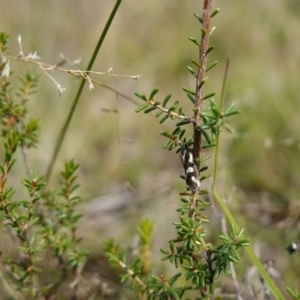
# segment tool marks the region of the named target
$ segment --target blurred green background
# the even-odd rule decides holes
[[[214,8],[220,7],[221,11],[211,22],[217,28],[210,41],[216,47],[209,57],[209,61],[219,60],[218,66],[210,71],[205,93],[216,92],[219,99],[226,58],[230,56],[230,65],[226,94],[226,104],[233,102],[243,113],[232,119],[231,125],[235,128],[235,134],[223,133],[219,189],[224,198],[231,199],[230,208],[256,247],[262,260],[273,259],[283,282],[292,287],[299,287],[299,253],[289,256],[285,250],[287,245],[299,238],[300,126],[299,103],[300,87],[300,1],[292,0],[281,1],[277,0],[225,1],[213,1]],[[80,209],[85,215],[81,222],[80,235],[84,237],[84,244],[91,252],[93,259],[93,272],[99,272],[100,276],[112,280],[110,271],[102,267],[102,246],[104,238],[115,237],[124,246],[133,244],[135,228],[143,215],[155,219],[153,258],[159,271],[168,268],[167,264],[161,265],[159,249],[167,246],[167,240],[176,234],[171,223],[179,218],[175,211],[180,205],[178,193],[184,185],[178,176],[183,173],[178,154],[161,149],[165,140],[158,131],[172,128],[172,122],[160,126],[153,116],[134,113],[136,106],[129,101],[100,86],[90,91],[86,86],[54,169],[51,184],[57,185],[64,161],[73,158],[82,165],[79,174],[82,195],[86,200]],[[93,68],[94,71],[106,71],[113,66],[112,73],[132,75],[143,74],[139,80],[107,76],[92,77],[134,99],[134,91],[148,94],[156,85],[161,88],[158,98],[172,92],[173,100],[180,100],[183,107],[189,109],[191,105],[181,87],[194,88],[195,83],[186,68],[192,58],[197,58],[197,49],[188,39],[189,35],[199,39],[199,25],[192,13],[202,14],[202,1],[191,0],[147,1],[124,0],[121,5]],[[115,1],[104,0],[77,1],[71,0],[51,1],[0,0],[0,29],[11,35],[8,47],[11,55],[18,56],[17,36],[21,34],[25,55],[36,50],[44,63],[55,64],[61,60],[60,53],[72,60],[82,57],[80,68],[85,69]],[[76,78],[56,71],[51,74],[66,90],[60,98],[54,84],[47,77],[42,75],[39,92],[31,102],[31,116],[41,118],[42,132],[40,148],[29,151],[31,167],[39,174],[45,174],[55,143],[80,83]],[[11,67],[16,73],[29,70],[36,74],[42,73],[38,66],[12,61]],[[210,238],[215,244],[220,230],[219,222],[213,212],[209,209],[213,222]],[[19,181],[25,177],[25,167],[19,167],[10,181],[20,186],[19,197],[24,192]],[[240,281],[246,265],[240,267]]]

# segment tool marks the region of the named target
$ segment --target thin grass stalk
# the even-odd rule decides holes
[[[237,232],[241,230],[238,224],[225,203],[219,193],[216,187],[216,183],[218,168],[219,153],[220,145],[220,129],[218,127],[216,137],[216,147],[214,161],[213,187],[213,193],[220,205],[229,222],[235,226]],[[258,270],[265,282],[269,287],[273,294],[275,298],[279,300],[285,298],[274,282],[266,271],[264,267],[250,246],[245,247],[247,253],[251,260]],[[227,59],[225,73],[223,81],[222,88],[220,103],[220,107],[222,110],[224,99],[225,89],[226,83],[229,64],[229,59]],[[244,236],[241,237],[244,238]]]
[[[82,79],[81,83],[76,96],[73,102],[72,106],[70,110],[67,118],[62,128],[56,143],[55,148],[46,173],[45,180],[47,183],[51,176],[53,168],[62,145],[65,135],[68,129],[81,95],[87,79]],[[113,9],[103,30],[94,51],[87,68],[87,73],[91,70],[97,56],[105,38],[108,31],[111,25],[117,11],[122,1],[123,0],[117,0],[117,1]]]

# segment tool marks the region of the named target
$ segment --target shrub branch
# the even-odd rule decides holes
[[[207,57],[206,54],[208,48],[209,40],[210,18],[210,13],[212,5],[212,0],[205,0],[204,3],[203,10],[202,29],[202,33],[201,42],[199,46],[199,66],[197,75],[196,88],[195,101],[194,122],[193,126],[194,132],[194,150],[193,148],[194,154],[195,162],[199,170],[200,164],[199,160],[201,148],[201,133],[197,128],[201,123],[201,119],[199,114],[202,112],[203,94],[203,89],[205,81]]]

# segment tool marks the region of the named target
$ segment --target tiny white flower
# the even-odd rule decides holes
[[[60,84],[57,84],[57,87],[60,97],[62,94],[66,89],[67,88],[62,88]]]
[[[213,35],[212,34],[216,29],[216,27],[212,27],[212,28],[209,35]]]
[[[10,73],[10,61],[7,61],[5,64],[1,73],[1,76],[0,77],[3,78],[8,78]]]
[[[73,61],[73,63],[74,65],[79,64],[80,64],[80,63],[82,59],[81,57],[78,58]]]
[[[129,78],[131,78],[135,80],[137,80],[141,77],[143,76],[141,75],[134,75]]]
[[[18,56],[19,58],[23,58],[24,56],[24,54],[22,46],[22,40],[21,35],[18,35],[18,40],[17,38],[20,49]]]
[[[95,89],[94,88],[94,86],[91,80],[89,79],[88,78],[89,84],[89,90]]]
[[[113,70],[113,66],[109,68],[106,73],[108,73],[112,71]]]
[[[33,52],[35,53],[28,53],[30,54],[25,57],[25,58],[29,60],[34,60],[32,61],[36,60],[40,60],[41,59],[37,54],[37,52]]]

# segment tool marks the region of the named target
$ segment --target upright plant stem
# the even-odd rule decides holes
[[[62,128],[59,136],[49,165],[46,174],[45,178],[46,182],[48,182],[52,172],[55,163],[59,152],[61,148],[66,132],[69,126],[80,98],[84,87],[87,80],[82,79],[81,84],[79,88],[76,96],[73,102],[73,104],[70,110],[67,118]],[[118,9],[120,4],[121,4],[122,0],[117,0],[117,1],[113,9],[103,30],[95,49],[89,63],[87,68],[87,72],[91,70],[95,60],[101,47],[104,40],[112,22]]]
[[[201,148],[201,131],[197,130],[197,126],[200,125],[201,121],[199,114],[202,110],[202,104],[204,80],[206,75],[206,65],[207,59],[206,54],[208,47],[209,41],[210,19],[210,13],[212,5],[212,0],[204,0],[203,11],[202,33],[201,42],[199,48],[199,65],[197,77],[196,88],[195,103],[194,122],[193,126],[194,130],[194,156],[198,170],[200,166],[199,159]]]
[[[234,224],[236,231],[240,231],[240,228],[238,224],[220,195],[218,191],[216,186],[216,182],[218,170],[219,151],[220,145],[220,129],[218,129],[216,136],[216,146],[214,162],[213,185],[213,193],[220,205],[226,217],[231,224]],[[273,294],[276,299],[279,300],[285,299],[281,292],[270,277],[263,266],[258,258],[255,254],[251,247],[245,247],[247,253],[254,264],[260,273],[262,277],[269,287]],[[226,82],[229,66],[229,59],[228,57],[226,64],[225,72],[223,80],[221,96],[220,105],[221,112],[222,111],[224,99]],[[244,236],[240,237],[244,239]]]
[[[215,161],[214,165],[213,182],[213,186],[215,186],[217,175],[218,168],[219,150],[219,142],[220,128],[218,127],[217,129],[216,136]],[[221,95],[220,102],[220,109],[222,112],[224,101],[225,91],[226,83],[228,72],[230,60],[227,58],[225,70],[225,73],[223,79]]]

